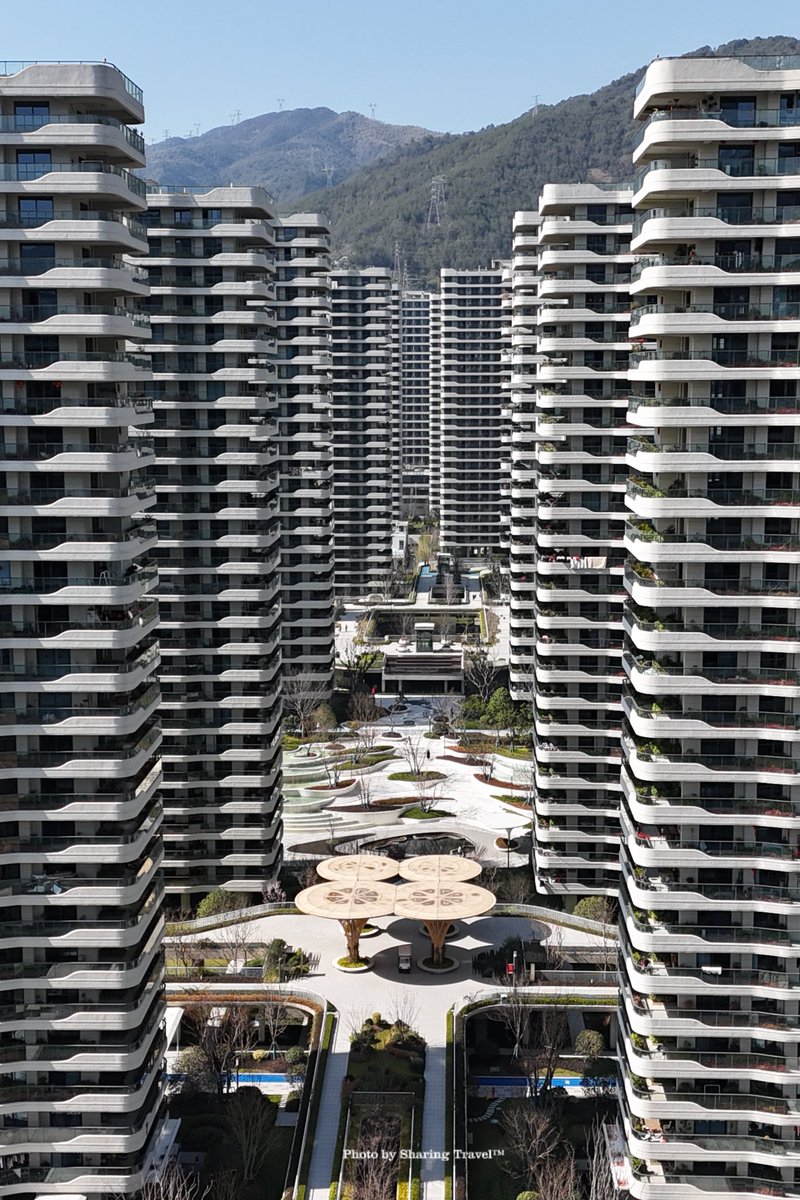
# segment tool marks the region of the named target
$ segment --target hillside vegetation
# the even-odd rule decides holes
[[[622,180],[632,176],[631,153],[637,134],[632,116],[634,89],[644,66],[587,95],[579,95],[525,114],[507,124],[458,135],[436,135],[415,127],[385,125],[353,113],[337,114],[323,108],[274,113],[212,131],[195,139],[172,139],[148,150],[148,175],[169,183],[263,183],[279,200],[285,212],[291,205],[328,214],[332,226],[335,258],[356,265],[393,265],[397,242],[412,281],[434,281],[441,266],[479,266],[509,255],[513,211],[535,207],[543,183]],[[694,51],[691,55],[799,54],[800,39],[776,36],[735,41]],[[441,224],[427,228],[432,179],[444,179],[445,200]],[[349,177],[329,189],[323,169],[326,161],[335,165],[333,180]]]
[[[256,184],[266,187],[281,203],[327,185],[326,165],[332,169],[332,181],[337,184],[369,163],[422,136],[433,142],[437,135],[419,127],[387,124],[352,112],[338,113],[324,107],[268,113],[227,126],[218,127],[193,138],[172,138],[148,147],[146,176],[161,183],[205,185]]]
[[[510,253],[512,215],[515,210],[534,208],[543,183],[631,178],[631,151],[638,133],[632,117],[634,89],[645,68],[640,68],[587,95],[578,95],[551,106],[541,106],[536,114],[528,113],[507,124],[474,133],[417,141],[357,174],[340,186],[305,197],[304,204],[328,214],[333,229],[335,253],[358,265],[393,265],[395,240],[399,242],[411,277],[433,280],[440,266],[462,267],[486,264]],[[694,51],[692,55],[800,52],[800,41],[792,36],[741,40]],[[444,176],[446,201],[443,224],[426,229],[433,177]]]

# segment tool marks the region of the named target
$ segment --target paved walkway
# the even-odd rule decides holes
[[[404,744],[409,741],[422,747],[422,754],[429,750],[431,758],[425,760],[425,768],[442,772],[447,777],[440,785],[441,798],[434,802],[454,817],[466,836],[481,846],[481,858],[506,866],[506,854],[494,846],[495,839],[510,827],[521,832],[530,822],[530,812],[525,809],[511,810],[495,797],[502,794],[498,784],[487,784],[476,778],[477,767],[447,755],[447,746],[456,742],[455,738],[428,738],[426,734],[429,728],[429,701],[408,701],[408,710],[402,713],[395,728],[403,737],[392,742],[396,757],[371,774],[373,801],[386,798],[405,798],[414,794],[414,785],[389,779],[390,774],[408,770],[408,763],[403,758]],[[300,830],[287,829],[284,834],[284,845],[290,856],[295,851],[302,857],[302,845],[320,840],[319,835]],[[528,786],[531,770],[530,760],[505,759],[515,783]],[[402,823],[386,827],[386,836],[401,833],[435,831],[435,822],[422,821],[414,824]],[[512,852],[509,865],[523,865],[528,861],[526,854],[516,855]],[[508,799],[524,799],[526,791],[509,789],[505,794]],[[390,744],[381,742],[381,732],[388,729],[389,721],[385,718],[378,722],[378,744]],[[289,759],[284,769],[291,776],[293,761]],[[335,813],[338,805],[334,802],[325,811]],[[353,797],[341,800],[342,805],[353,804]]]
[[[339,1113],[342,1081],[345,1075],[351,1032],[375,1011],[390,1020],[401,1014],[427,1040],[422,1150],[442,1153],[445,1149],[445,1083],[446,1012],[466,997],[498,990],[496,985],[472,977],[471,955],[513,936],[531,937],[530,919],[487,916],[462,922],[459,935],[449,943],[449,952],[460,961],[459,969],[443,977],[425,973],[415,966],[409,975],[397,974],[397,945],[411,943],[415,960],[428,952],[429,941],[417,923],[391,916],[374,922],[383,932],[361,943],[373,961],[372,971],[351,977],[337,970],[333,962],[343,954],[344,940],[337,922],[295,914],[262,918],[242,925],[251,943],[263,943],[277,937],[320,956],[317,971],[302,981],[303,987],[321,994],[336,1006],[339,1014],[327,1064],[309,1174],[308,1200],[328,1200]],[[423,1200],[443,1200],[446,1163],[441,1157],[422,1159]],[[600,945],[599,937],[569,929],[569,944]],[[536,921],[536,936],[561,938]],[[194,938],[213,937],[213,933],[197,934]],[[616,989],[605,989],[613,997]]]

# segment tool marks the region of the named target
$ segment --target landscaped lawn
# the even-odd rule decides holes
[[[389,780],[408,782],[428,782],[448,778],[445,774],[441,772],[433,770],[425,770],[418,773],[411,771],[404,771],[392,773],[388,777]]]

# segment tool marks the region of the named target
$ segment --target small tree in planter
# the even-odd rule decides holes
[[[282,688],[283,710],[290,715],[303,738],[309,737],[314,728],[314,713],[327,702],[328,687],[311,676],[299,674],[288,674],[283,677]],[[310,753],[310,742],[307,753]]]
[[[368,810],[372,807],[373,794],[374,788],[374,779],[372,775],[367,772],[362,772],[357,779],[357,791],[360,805],[363,809]]]

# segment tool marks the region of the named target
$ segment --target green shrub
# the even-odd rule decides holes
[[[613,905],[607,897],[601,896],[587,896],[582,898],[577,902],[573,911],[573,915],[603,923],[613,923],[614,919]]]
[[[574,1048],[574,1053],[588,1060],[594,1060],[601,1057],[605,1052],[605,1040],[599,1031],[587,1028],[580,1031],[575,1039]]]
[[[218,888],[207,894],[199,903],[196,910],[196,916],[200,918],[209,917],[246,907],[249,898],[245,895],[231,892]]]

